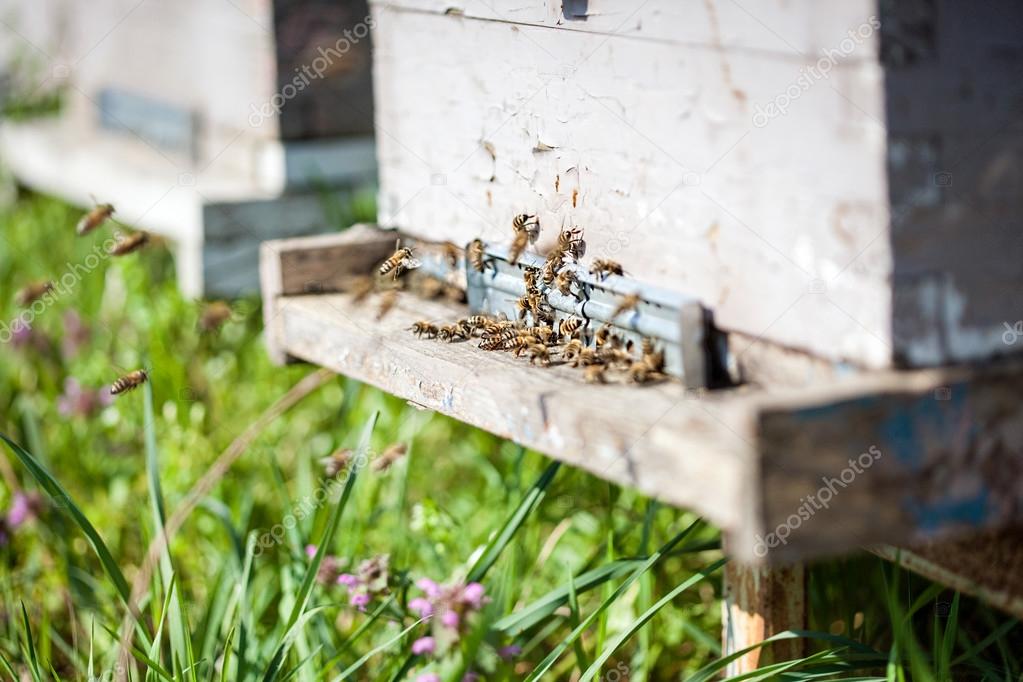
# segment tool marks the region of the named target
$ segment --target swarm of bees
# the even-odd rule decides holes
[[[477,346],[487,352],[505,351],[539,366],[564,365],[581,369],[585,382],[596,384],[609,383],[614,372],[625,381],[642,384],[666,379],[664,354],[651,339],[643,339],[641,351],[637,356],[632,342],[617,334],[609,323],[590,331],[588,320],[571,315],[558,320],[547,297],[549,292],[556,291],[564,296],[581,298],[585,295],[575,270],[565,264],[577,262],[586,251],[582,228],[574,227],[560,231],[555,247],[548,254],[542,267],[523,267],[524,294],[515,300],[515,320],[503,316],[472,315],[448,324],[419,319],[408,328],[416,337],[451,342],[465,342],[478,339]],[[535,242],[539,233],[539,222],[536,216],[522,213],[512,219],[512,239],[508,254],[509,263],[516,263],[529,244]],[[483,273],[485,260],[484,244],[478,238],[468,245],[465,255],[468,267]],[[604,259],[594,259],[590,273],[603,277],[609,274],[621,275],[624,271],[618,263]],[[623,297],[610,319],[637,309],[641,301],[640,295],[633,293]]]

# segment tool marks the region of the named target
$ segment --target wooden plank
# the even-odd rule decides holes
[[[800,53],[814,55],[827,48],[832,48],[848,37],[847,33],[877,9],[872,1],[864,0],[828,4],[806,0],[789,1],[773,0],[744,5],[722,0],[567,0],[558,3],[541,0],[491,2],[487,0],[375,0],[374,4],[400,9],[438,14],[455,14],[470,18],[603,35],[612,35],[679,45],[696,45],[718,50],[754,50],[798,59]],[[864,46],[869,52],[854,57],[869,58],[876,53],[876,40]]]
[[[390,249],[394,233],[361,231],[286,242],[287,266],[271,244],[265,247],[263,264],[268,340],[278,359],[288,355],[325,366],[622,484],[632,486],[669,503],[698,510],[724,530],[731,555],[744,562],[782,562],[844,551],[880,542],[907,543],[1023,521],[1023,490],[1018,484],[1023,434],[1023,407],[1016,407],[1023,377],[1021,363],[845,376],[830,375],[796,357],[791,362],[800,378],[782,386],[744,386],[725,390],[685,391],[677,382],[641,387],[619,384],[596,386],[583,383],[578,371],[567,367],[539,368],[508,354],[483,352],[472,342],[452,343],[414,339],[407,329],[415,320],[451,321],[466,314],[465,306],[404,295],[396,308],[378,322],[375,298],[357,307],[343,290],[351,274],[367,274]],[[311,280],[339,293],[304,295]],[[344,240],[359,242],[358,253],[345,255]],[[338,271],[345,276],[309,275]],[[820,502],[807,508],[810,494]]]
[[[1019,618],[1023,618],[1023,526],[1016,525],[1002,530],[981,532],[958,540],[924,543],[908,549],[889,546],[878,546],[871,548],[874,553],[905,568],[956,590],[976,597]]]
[[[951,535],[969,528],[996,528],[1019,520],[1023,504],[1023,487],[1018,483],[1023,466],[1023,406],[1018,399],[1023,389],[1023,362],[976,368],[962,367],[859,377],[852,381],[801,390],[790,397],[774,396],[759,414],[758,443],[761,458],[766,536],[752,539],[761,554],[765,542],[779,559],[801,557],[804,545],[823,553],[842,552],[857,544],[917,542]]]
[[[757,112],[795,84],[808,60],[747,50],[724,51],[519,23],[403,10],[373,5],[381,223],[430,240],[508,239],[511,216],[523,211],[538,213],[544,232],[537,248],[546,248],[563,224],[585,227],[589,257],[611,257],[643,281],[700,297],[723,329],[863,366],[880,367],[891,364],[888,210],[885,164],[881,70],[875,62],[840,59],[829,75],[796,95],[786,113],[762,122]]]

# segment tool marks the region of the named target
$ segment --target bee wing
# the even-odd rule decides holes
[[[418,268],[422,266],[422,262],[418,259],[410,257],[404,257],[401,262],[401,267],[406,270],[410,270]]]

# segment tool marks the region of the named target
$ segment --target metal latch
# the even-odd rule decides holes
[[[697,299],[680,293],[644,284],[632,278],[613,274],[595,275],[580,265],[566,262],[561,270],[570,269],[576,278],[572,295],[565,296],[557,288],[540,285],[557,322],[573,315],[586,321],[583,341],[592,346],[595,331],[607,323],[613,332],[638,346],[644,337],[650,339],[665,352],[665,373],[681,379],[688,388],[708,387],[712,370],[709,313]],[[509,262],[507,245],[484,244],[484,269],[481,273],[466,263],[467,298],[471,312],[495,315],[504,314],[510,319],[517,319],[516,300],[527,292],[523,274],[527,268],[543,269],[545,259],[533,253],[522,253],[515,264]],[[638,302],[628,309],[615,315],[627,298],[638,295]]]

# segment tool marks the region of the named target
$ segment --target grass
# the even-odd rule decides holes
[[[3,347],[0,365],[1,509],[10,507],[16,493],[42,496],[34,519],[9,530],[0,552],[0,675],[16,679],[90,679],[261,680],[412,679],[429,672],[457,681],[472,669],[487,679],[644,680],[715,679],[727,663],[719,649],[722,556],[717,531],[687,511],[672,509],[442,416],[422,411],[349,379],[319,374],[307,366],[272,367],[263,350],[257,300],[233,301],[231,318],[214,334],[197,330],[202,304],[179,295],[167,253],[158,247],[120,260],[103,259],[41,310],[28,337]],[[1004,615],[866,555],[814,565],[809,572],[810,632],[785,634],[811,643],[806,659],[773,662],[745,679],[1023,680],[1023,629]],[[56,278],[84,263],[103,235],[74,238],[75,211],[52,199],[27,194],[0,212],[0,320],[9,323],[17,313],[12,293],[29,280]],[[416,611],[424,577],[458,591],[478,580],[489,600],[472,607],[461,601],[459,634]],[[109,405],[70,401],[73,378],[88,395],[128,370],[149,367],[152,381]],[[353,448],[351,468],[327,481],[319,461],[341,447]],[[398,441],[409,444],[408,454],[383,471],[374,465],[379,452]],[[357,589],[320,581],[340,573],[366,577]],[[434,637],[434,654],[413,654],[412,643]],[[356,592],[368,598],[363,611],[350,604]],[[166,550],[158,540],[165,531],[173,535]]]

